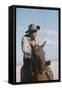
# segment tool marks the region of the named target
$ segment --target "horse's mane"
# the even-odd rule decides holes
[[[32,48],[33,57],[35,62],[36,61],[40,63],[39,67],[41,65],[42,72],[44,69],[45,71],[45,53],[42,46],[36,45]],[[39,68],[37,66],[36,68],[39,70]]]
[[[32,48],[33,55],[41,57],[40,58],[40,59],[44,57],[45,57],[45,53],[43,47],[38,45],[36,45],[33,47]]]

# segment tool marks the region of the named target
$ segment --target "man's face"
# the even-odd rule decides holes
[[[32,35],[33,38],[36,38],[37,34],[37,32],[33,32]]]

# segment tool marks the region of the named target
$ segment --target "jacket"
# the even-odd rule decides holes
[[[39,38],[40,37],[36,37],[34,42],[34,40],[31,40],[31,38],[24,35],[22,38],[21,44],[22,50],[24,54],[24,58],[31,58],[32,52],[31,46],[30,43],[33,45],[36,45],[34,44],[41,46],[39,45],[43,45],[42,44]]]

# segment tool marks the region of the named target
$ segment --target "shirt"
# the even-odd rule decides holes
[[[30,37],[24,36],[22,37],[22,42],[21,42],[22,51],[23,51],[24,55],[25,58],[31,58],[32,50],[31,49],[30,43],[31,43],[32,45],[35,45],[35,44],[40,46],[42,44],[40,40],[38,37],[35,38],[35,41],[34,40],[31,41],[31,38]],[[29,43],[29,42],[31,42]]]

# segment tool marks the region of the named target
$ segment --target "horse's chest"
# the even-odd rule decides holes
[[[40,74],[40,72],[37,76],[38,81],[44,80],[42,81],[46,80],[49,80],[49,76],[48,78],[47,74]]]

